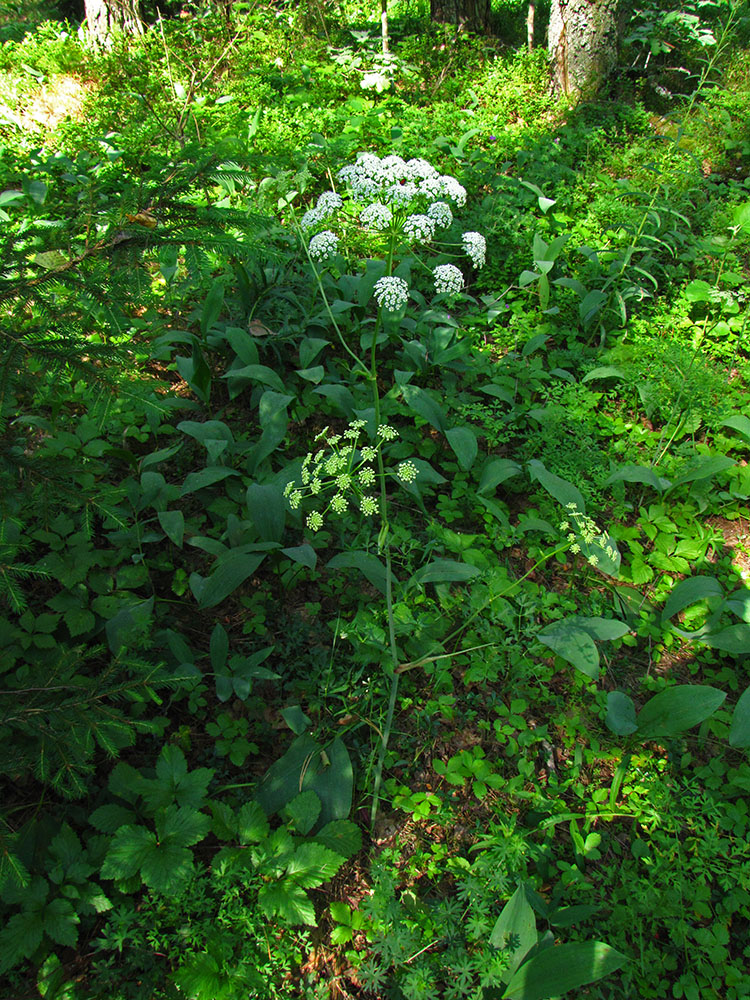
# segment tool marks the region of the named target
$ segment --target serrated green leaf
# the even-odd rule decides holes
[[[138,874],[147,858],[156,847],[156,834],[140,826],[124,826],[115,835],[102,865],[101,877],[111,879],[120,879],[129,878]]]
[[[285,812],[293,823],[297,832],[304,836],[308,834],[315,824],[320,814],[321,808],[321,800],[315,791],[309,789],[299,794],[286,805]]]
[[[241,844],[256,843],[261,842],[269,836],[270,826],[266,814],[258,802],[246,802],[239,810],[237,823],[238,837]]]
[[[44,931],[56,943],[72,948],[77,942],[80,919],[69,900],[58,898],[52,900],[44,909]]]
[[[303,924],[310,926],[316,926],[315,912],[312,903],[302,888],[290,880],[286,879],[279,882],[273,882],[262,886],[257,897],[260,910],[270,917],[278,917],[282,920],[292,925]]]
[[[344,858],[351,858],[360,851],[362,846],[362,834],[360,828],[350,820],[342,819],[332,821],[323,826],[314,836],[314,840]]]
[[[194,871],[192,852],[188,848],[178,846],[174,844],[160,844],[154,846],[144,859],[141,868],[141,876],[144,883],[151,888],[166,895],[177,893],[183,889],[190,880]]]
[[[345,859],[317,842],[309,842],[300,846],[287,867],[287,874],[297,884],[305,888],[315,888],[334,876],[344,862]]]
[[[110,803],[95,810],[90,817],[90,822],[100,831],[111,834],[116,832],[122,827],[133,823],[137,817],[134,811],[115,803]]]
[[[92,630],[96,622],[95,616],[91,611],[86,608],[78,607],[80,608],[72,608],[64,614],[64,621],[70,633],[71,637],[76,637]]]
[[[203,839],[210,830],[211,822],[210,817],[192,808],[171,806],[163,812],[158,813],[156,817],[156,826],[160,843],[167,843],[183,847],[189,847]]]
[[[2,975],[25,958],[30,958],[41,942],[44,930],[42,914],[38,909],[25,910],[10,917],[0,932],[0,975]]]

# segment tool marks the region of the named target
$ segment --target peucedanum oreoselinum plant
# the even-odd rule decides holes
[[[462,231],[460,243],[441,240],[454,225],[453,210],[466,204],[466,191],[454,176],[442,175],[425,159],[404,160],[394,155],[381,158],[366,152],[337,173],[342,191],[326,190],[296,224],[332,327],[353,366],[353,373],[368,380],[372,394],[372,420],[354,419],[341,434],[321,432],[301,465],[301,482],[289,482],[284,493],[293,510],[305,505],[307,529],[319,532],[328,518],[345,514],[353,504],[365,518],[378,519],[377,548],[385,563],[385,592],[390,655],[383,668],[390,679],[390,696],[374,777],[372,821],[376,815],[382,771],[396,703],[399,675],[399,661],[393,607],[393,584],[387,482],[392,476],[406,485],[417,479],[417,466],[409,460],[399,462],[394,471],[386,471],[385,447],[399,435],[382,417],[383,402],[378,384],[377,350],[383,332],[396,332],[412,298],[407,276],[413,267],[428,276],[437,296],[453,302],[465,285],[464,273],[453,261],[465,255],[476,269],[484,265],[487,241],[478,231]],[[343,334],[331,308],[321,276],[323,268],[348,266],[341,254],[347,243],[353,247],[352,260],[363,245],[375,260],[381,260],[382,272],[373,283],[371,296],[377,307],[368,356],[359,356]],[[370,441],[359,444],[369,431]]]

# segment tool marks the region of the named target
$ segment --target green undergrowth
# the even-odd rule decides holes
[[[51,1000],[235,1000],[240,997],[371,998],[748,998],[750,719],[750,514],[747,293],[750,270],[750,162],[746,25],[741,10],[681,8],[662,24],[648,7],[634,15],[611,89],[577,107],[550,98],[544,52],[515,50],[525,11],[509,6],[507,36],[488,39],[429,22],[412,4],[392,12],[393,58],[382,60],[372,10],[189,7],[107,52],[90,53],[73,25],[52,19],[32,28],[22,4],[0,26],[0,993]],[[73,113],[39,130],[30,112],[66,78],[86,89]],[[361,175],[396,177],[385,216]],[[401,194],[414,175],[436,186],[437,194]]]

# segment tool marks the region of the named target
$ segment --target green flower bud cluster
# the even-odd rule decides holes
[[[302,503],[312,497],[321,497],[318,508],[308,513],[305,524],[312,531],[318,531],[323,527],[325,515],[331,512],[338,515],[346,513],[352,502],[366,518],[379,513],[379,499],[370,492],[376,484],[377,474],[374,464],[383,445],[398,438],[398,431],[385,423],[377,427],[375,444],[360,444],[360,439],[366,426],[365,420],[353,420],[342,434],[330,434],[327,426],[315,437],[315,443],[321,445],[314,451],[309,451],[302,462],[301,482],[289,481],[284,490],[284,495],[293,511],[298,509]],[[418,473],[416,465],[408,460],[399,464],[394,475],[400,482],[408,484],[415,480]]]

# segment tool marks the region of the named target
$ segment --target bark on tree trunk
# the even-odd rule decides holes
[[[548,36],[548,46],[552,67],[552,85],[555,92],[575,96],[592,94],[613,68],[616,63],[619,28],[619,0],[552,0]]]
[[[488,33],[490,28],[491,0],[430,0],[430,7],[431,19],[436,22],[459,25],[469,30],[481,33]]]
[[[139,0],[85,0],[85,9],[88,33],[94,44],[104,48],[109,48],[112,43],[112,37],[115,32],[120,31],[126,34],[143,34],[143,28],[139,11]]]

